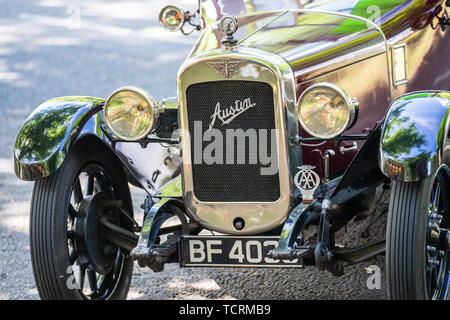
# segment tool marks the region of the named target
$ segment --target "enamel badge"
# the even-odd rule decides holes
[[[299,167],[300,171],[294,176],[294,183],[301,193],[303,198],[303,202],[312,202],[313,200],[314,191],[316,190],[320,183],[320,179],[319,175],[312,170],[316,167],[309,165],[304,165]]]

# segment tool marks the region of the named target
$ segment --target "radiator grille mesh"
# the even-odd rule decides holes
[[[268,168],[269,164],[263,164],[259,155],[260,143],[256,150],[249,145],[249,138],[245,138],[245,153],[238,152],[238,144],[236,139],[234,145],[234,164],[227,164],[226,156],[230,157],[230,153],[223,148],[222,164],[206,164],[204,160],[198,163],[198,150],[204,151],[207,146],[213,141],[201,141],[201,139],[194,139],[194,122],[201,122],[201,131],[203,135],[208,129],[218,102],[222,111],[236,105],[236,100],[243,101],[247,99],[256,105],[246,110],[234,118],[229,124],[223,125],[221,119],[216,119],[213,128],[219,130],[222,134],[225,147],[226,143],[227,129],[236,130],[241,129],[245,131],[252,129],[256,132],[258,141],[261,137],[260,129],[266,129],[267,136],[266,155],[271,156],[271,130],[275,128],[275,122],[272,87],[267,83],[252,81],[230,81],[226,80],[194,84],[188,87],[186,92],[188,121],[191,138],[191,147],[194,194],[200,201],[209,202],[273,202],[279,199],[280,192],[278,168],[275,174],[267,175],[261,175],[261,168]],[[244,164],[238,164],[238,157],[243,161],[245,157]],[[256,163],[250,163],[250,159],[256,158]],[[212,151],[213,156],[219,155]],[[194,155],[197,150],[197,156]]]

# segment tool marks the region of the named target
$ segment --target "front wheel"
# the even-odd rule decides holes
[[[390,299],[418,299],[422,300],[435,299],[450,299],[450,272],[449,235],[448,231],[450,218],[450,169],[444,164],[435,175],[419,182],[410,183],[400,182],[393,182],[388,218],[387,231],[386,264],[387,268],[388,292]]]
[[[30,246],[34,277],[39,294],[42,299],[62,299],[67,300],[90,299],[100,300],[113,299],[125,299],[130,285],[133,267],[133,263],[127,252],[105,240],[102,236],[99,220],[103,219],[130,230],[130,227],[117,209],[104,209],[103,202],[121,200],[128,212],[132,212],[131,199],[127,182],[120,165],[102,152],[88,148],[78,148],[70,153],[62,165],[54,174],[35,183],[32,199],[30,222]]]

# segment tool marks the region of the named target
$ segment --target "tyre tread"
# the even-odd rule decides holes
[[[387,253],[386,262],[387,268],[388,292],[389,298],[407,300],[424,298],[422,288],[419,288],[423,279],[422,264],[422,260],[417,248],[420,248],[422,240],[421,235],[423,227],[421,224],[423,216],[423,193],[428,191],[426,187],[429,181],[424,181],[412,183],[400,182],[393,182],[391,198],[389,208],[389,216],[387,226]]]

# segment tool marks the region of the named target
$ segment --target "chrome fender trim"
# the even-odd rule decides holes
[[[63,97],[49,100],[43,103],[26,119],[17,136],[15,144],[14,159],[14,166],[16,175],[21,179],[30,181],[34,181],[48,176],[57,170],[64,160],[72,144],[90,117],[102,109],[104,100],[99,98],[89,97]]]
[[[379,161],[381,172],[391,179],[406,182],[414,182],[422,180],[434,174],[443,163],[450,165],[450,137],[449,133],[450,119],[450,92],[442,91],[420,91],[401,96],[392,103],[387,114],[382,131],[380,143]]]

